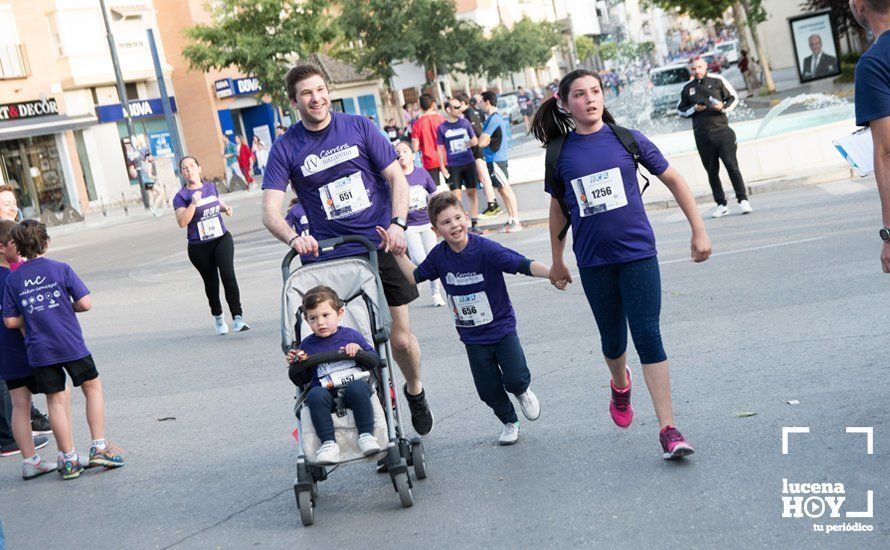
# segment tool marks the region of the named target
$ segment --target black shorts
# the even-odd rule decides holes
[[[64,391],[66,387],[66,371],[74,386],[78,387],[85,382],[95,379],[99,375],[91,354],[82,358],[54,365],[39,367],[34,367],[31,377],[32,381],[28,386],[33,394],[49,394]]]
[[[440,178],[440,172],[441,172],[440,168],[425,169],[431,177],[434,183],[438,187],[441,181]]]
[[[474,158],[474,160],[480,160],[480,159],[484,160],[484,156],[483,151],[481,147],[475,146],[476,147],[472,147],[472,151]]]
[[[448,180],[448,185],[450,189],[454,191],[463,188],[476,190],[477,177],[475,163],[469,163],[461,165],[449,167],[450,178]]]
[[[493,162],[487,162],[488,171],[494,188],[499,188],[509,184],[508,165],[508,161],[497,161]]]
[[[24,378],[10,380],[6,380],[5,383],[9,391],[23,387],[29,387],[30,391],[30,386],[33,382],[33,376],[28,376]]]
[[[393,255],[380,249],[377,253],[379,269],[387,305],[391,307],[395,307],[409,304],[420,296],[416,285],[412,285],[405,277],[401,271]],[[368,259],[368,254],[362,254],[364,258]]]

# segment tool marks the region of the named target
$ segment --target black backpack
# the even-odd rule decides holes
[[[553,196],[557,201],[566,220],[566,224],[557,236],[560,241],[564,239],[571,225],[571,219],[569,210],[564,198],[566,190],[565,182],[558,176],[557,167],[557,162],[563,146],[566,136],[562,135],[550,141],[546,147],[545,160],[545,186],[550,188]],[[639,161],[641,154],[639,147],[631,131],[628,129],[613,123],[606,123],[613,131],[623,147],[633,158],[635,170],[645,182],[641,192],[641,196],[649,186],[649,179],[639,171]]]

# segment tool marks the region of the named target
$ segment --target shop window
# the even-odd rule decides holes
[[[139,97],[136,83],[125,83],[126,95],[128,100],[134,100],[139,99]]]

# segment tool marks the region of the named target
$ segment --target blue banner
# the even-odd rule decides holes
[[[161,98],[153,98],[155,99],[135,100],[128,101],[131,115],[134,119],[153,117],[160,117],[164,116],[163,106]],[[121,104],[113,104],[109,105],[96,105],[96,116],[100,122],[113,122],[124,120],[125,117],[123,108]],[[174,113],[177,112],[176,102],[174,97],[170,97],[171,108]]]

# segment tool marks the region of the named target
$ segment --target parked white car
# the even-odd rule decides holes
[[[691,74],[686,64],[673,64],[655,68],[650,71],[650,84],[652,107],[652,117],[659,117],[668,114],[676,114],[676,108],[683,88],[691,78]]]
[[[738,63],[739,57],[740,57],[738,40],[734,39],[716,44],[715,48],[717,52],[721,53],[725,58],[728,63],[733,64]]]

